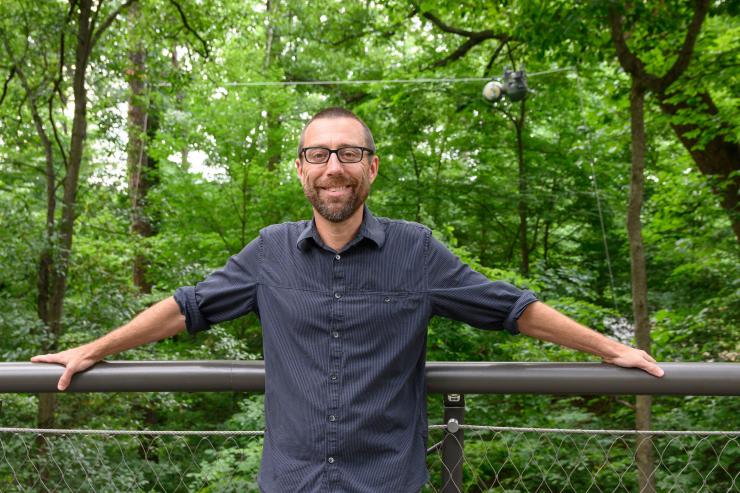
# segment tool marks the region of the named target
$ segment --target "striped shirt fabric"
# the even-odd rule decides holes
[[[431,231],[420,224],[376,217],[365,207],[362,225],[356,237],[338,252],[324,245],[312,220],[271,225],[220,269],[195,286],[181,287],[174,294],[191,333],[254,311],[258,314],[263,332],[263,347],[266,373],[265,400],[266,430],[258,484],[265,493],[308,492],[406,493],[419,491],[428,478],[425,460],[427,433],[425,366],[427,325],[432,316],[445,316],[482,329],[504,329],[517,334],[517,318],[536,297],[505,282],[491,281],[465,264],[432,236]]]

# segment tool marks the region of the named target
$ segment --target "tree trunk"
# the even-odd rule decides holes
[[[514,120],[516,135],[518,166],[518,210],[520,223],[519,226],[519,241],[521,260],[521,272],[524,277],[529,275],[530,264],[529,260],[528,231],[527,181],[525,160],[524,155],[523,132],[525,121],[525,100],[520,101],[520,111],[519,118]]]
[[[282,123],[281,122],[280,115],[271,110],[267,110],[266,124],[267,150],[267,169],[270,171],[274,171],[279,163],[281,158],[281,140],[280,136]]]
[[[148,270],[149,262],[147,256],[143,251],[141,240],[154,234],[151,218],[147,215],[146,208],[148,191],[157,182],[157,161],[148,155],[147,142],[155,136],[158,125],[157,115],[147,98],[146,89],[146,51],[138,33],[138,26],[140,22],[139,4],[133,4],[129,10],[128,16],[130,47],[128,55],[129,63],[128,77],[129,81],[128,124],[128,139],[127,160],[129,192],[131,208],[131,229],[136,238],[136,250],[133,267],[133,283],[142,293],[151,293],[152,284],[148,279]]]
[[[82,162],[87,123],[86,116],[87,94],[85,84],[85,75],[91,47],[90,19],[91,13],[91,0],[78,0],[79,15],[73,79],[74,111],[69,159],[67,165],[67,173],[63,182],[62,212],[59,230],[58,254],[51,257],[52,262],[49,268],[50,275],[50,288],[45,322],[50,331],[50,340],[47,350],[54,350],[62,330],[63,305],[66,291],[68,270],[73,238],[76,202],[80,169]],[[55,394],[42,394],[40,398],[37,417],[39,427],[54,427]]]
[[[551,223],[550,219],[545,222],[543,237],[543,259],[545,267],[549,266],[548,265],[549,247],[549,234]]]
[[[267,109],[265,130],[266,136],[266,166],[269,171],[274,171],[281,159],[281,148],[282,140],[280,135],[282,124],[280,113],[271,109]],[[265,49],[263,65],[263,71],[266,75],[270,68],[279,39],[276,35],[274,22],[275,12],[278,6],[278,0],[266,0],[266,18]]]
[[[46,225],[44,242],[39,261],[37,287],[38,291],[37,304],[37,314],[47,328],[51,327],[49,316],[50,312],[50,304],[51,288],[54,283],[55,269],[53,256],[56,206],[56,177],[52,147],[44,129],[43,123],[35,105],[35,98],[29,100],[32,107],[32,114],[37,130],[45,151],[47,203]],[[38,428],[52,428],[54,424],[54,415],[56,400],[55,394],[47,393],[39,394],[37,424]],[[48,352],[56,345],[56,337],[44,340],[41,352]],[[45,450],[45,444],[40,443],[40,450]]]
[[[412,159],[415,181],[415,185],[414,189],[415,195],[415,222],[422,223],[420,212],[421,210],[422,194],[422,189],[423,191],[421,176],[421,169],[415,155],[414,149],[415,143],[412,142],[410,146],[410,154]]]
[[[633,79],[630,97],[631,137],[631,173],[629,201],[627,215],[627,229],[630,249],[633,311],[637,347],[650,353],[650,324],[648,311],[646,263],[643,240],[641,232],[641,210],[644,192],[644,177],[646,145],[644,117],[644,102],[645,92],[637,80]],[[655,493],[654,460],[652,441],[649,436],[638,435],[636,442],[636,459],[638,470],[639,493]],[[636,405],[636,430],[649,430],[651,423],[651,396],[637,396]]]
[[[180,151],[180,165],[183,170],[187,170],[189,166],[188,156],[189,152],[187,144],[184,144]],[[179,64],[177,52],[177,46],[175,43],[172,47],[172,54],[171,59],[172,65],[175,70],[179,70]],[[175,97],[176,103],[176,109],[181,110],[183,109],[184,94],[182,90],[178,89]]]
[[[17,70],[18,76],[27,95],[27,102],[31,113],[35,128],[44,150],[45,164],[46,196],[47,201],[46,214],[46,221],[44,233],[43,246],[39,258],[37,286],[37,315],[48,328],[49,324],[50,299],[54,273],[54,247],[56,204],[56,187],[57,183],[54,154],[52,144],[47,134],[44,123],[38,110],[36,92],[29,85],[23,70]],[[47,352],[49,348],[45,340],[42,351]]]
[[[700,148],[695,147],[700,140],[696,134],[705,131],[699,124],[689,123],[677,123],[671,122],[671,126],[681,142],[693,159],[702,174],[709,178],[714,193],[719,196],[722,206],[729,216],[736,239],[740,243],[740,205],[739,201],[740,185],[740,144],[730,141],[721,132],[716,132],[708,142]],[[690,100],[684,100],[677,103],[669,102],[669,97],[664,93],[657,94],[661,110],[666,114],[672,117],[682,112],[703,113],[713,121],[718,113],[718,109],[707,92],[700,92]]]

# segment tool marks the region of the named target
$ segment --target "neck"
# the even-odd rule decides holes
[[[344,221],[338,223],[329,221],[322,216],[314,209],[314,218],[317,230],[323,242],[329,247],[338,252],[355,237],[361,225],[363,217],[364,207],[361,206],[348,218]]]

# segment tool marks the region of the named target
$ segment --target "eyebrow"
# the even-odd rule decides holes
[[[341,143],[335,148],[334,149],[338,149],[346,147],[359,147],[366,148],[365,144],[364,143],[360,144],[348,143]],[[304,148],[319,147],[330,149],[332,149],[328,144],[313,144],[309,145],[304,145],[303,149]]]

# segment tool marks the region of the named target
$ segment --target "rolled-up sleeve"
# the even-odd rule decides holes
[[[442,316],[463,322],[481,329],[506,330],[513,334],[518,333],[517,320],[529,304],[538,300],[532,291],[523,290],[503,281],[493,281],[469,267],[430,234],[428,241],[426,269],[427,275],[428,290],[431,300],[432,315]]]
[[[257,290],[259,282],[260,256],[261,239],[257,238],[251,242],[240,252],[230,258],[225,266],[209,275],[206,279],[193,286],[180,287],[174,292],[174,297],[186,319],[187,330],[192,333],[208,329],[214,324],[237,318],[257,309]]]

